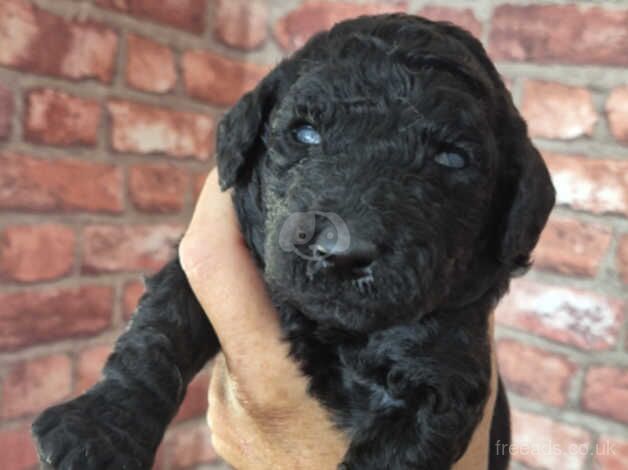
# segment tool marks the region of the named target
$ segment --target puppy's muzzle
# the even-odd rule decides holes
[[[357,272],[362,271],[369,267],[374,261],[378,255],[379,251],[376,245],[370,241],[352,237],[349,248],[345,250],[338,249],[338,245],[334,239],[327,236],[324,230],[323,232],[319,234],[314,242],[313,247],[316,256],[325,260],[327,269],[333,269],[337,271],[350,272]]]

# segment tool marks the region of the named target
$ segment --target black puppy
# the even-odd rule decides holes
[[[346,21],[312,38],[306,46],[278,66],[222,119],[218,137],[218,168],[222,188],[234,187],[234,200],[245,237],[269,287],[294,356],[310,380],[311,393],[330,409],[339,427],[352,437],[341,469],[448,469],[464,453],[490,391],[490,345],[487,335],[487,318],[508,286],[511,275],[525,267],[554,202],[554,191],[545,164],[527,136],[526,128],[496,70],[475,38],[457,27],[406,15],[385,15]],[[103,380],[77,399],[45,411],[32,426],[43,462],[60,469],[146,469],[193,376],[220,348],[216,337],[191,290],[176,259],[150,280],[130,328],[120,337],[106,365]],[[508,443],[507,405],[501,389],[493,435]],[[507,460],[492,459],[492,468],[504,468]]]

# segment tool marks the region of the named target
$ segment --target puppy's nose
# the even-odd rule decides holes
[[[350,244],[348,249],[339,245],[333,236],[330,238],[328,230],[323,230],[317,237],[314,243],[315,251],[316,255],[324,259],[328,263],[329,267],[346,271],[356,271],[368,267],[376,258],[379,252],[377,246],[372,242],[352,236],[350,240]]]

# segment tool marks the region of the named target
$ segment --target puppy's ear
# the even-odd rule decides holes
[[[528,267],[530,263],[530,255],[538,240],[555,202],[555,191],[547,168],[539,152],[534,146],[527,135],[526,125],[518,114],[514,119],[516,123],[515,135],[519,135],[514,146],[514,162],[518,167],[517,175],[514,179],[513,195],[511,204],[506,213],[499,252],[499,260],[515,269]]]
[[[217,164],[221,189],[226,190],[234,184],[245,165],[253,164],[261,152],[262,140],[265,124],[276,101],[276,97],[279,80],[280,70],[276,69],[259,83],[255,89],[247,93],[227,112],[218,125],[217,136]]]

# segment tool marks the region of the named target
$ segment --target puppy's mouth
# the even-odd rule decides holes
[[[322,279],[327,280],[330,278],[348,287],[350,287],[365,295],[376,293],[376,285],[374,271],[374,262],[364,266],[351,266],[338,268],[332,261],[322,258],[321,259],[309,260],[306,265],[306,274],[308,281],[315,282]]]

